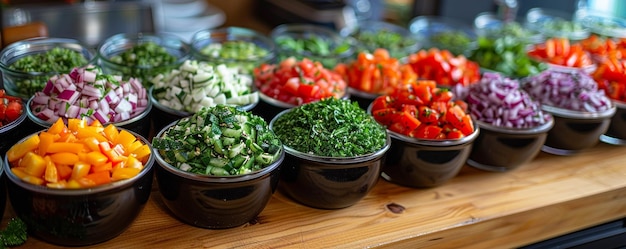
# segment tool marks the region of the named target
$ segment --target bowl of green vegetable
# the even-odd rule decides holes
[[[378,180],[385,155],[391,144],[390,139],[384,128],[379,124],[353,101],[330,98],[295,107],[284,111],[275,116],[270,123],[270,129],[274,131],[279,139],[283,142],[286,153],[286,158],[282,165],[279,189],[291,198],[300,203],[310,207],[322,209],[338,209],[352,206],[366,196],[375,185]]]
[[[450,51],[455,55],[463,54],[464,55],[468,55],[470,50],[474,49],[476,45],[476,35],[473,30],[472,26],[465,24],[458,20],[451,18],[431,16],[421,16],[413,18],[409,23],[409,30],[418,37],[423,49],[427,49],[433,47]]]
[[[293,56],[299,60],[306,58],[316,61],[320,61],[326,68],[332,68],[340,62],[344,62],[351,59],[354,54],[353,39],[346,39],[340,36],[338,32],[326,27],[312,24],[283,24],[274,28],[270,34],[270,38],[273,40],[277,47],[278,60],[282,60]]]
[[[253,81],[250,75],[242,74],[235,67],[229,67],[224,64],[212,65],[205,61],[186,60],[181,66],[170,71],[153,78],[149,92],[149,97],[154,107],[152,115],[152,123],[154,131],[159,131],[166,125],[183,117],[189,116],[205,107],[211,107],[219,104],[236,106],[245,111],[253,109],[259,101],[259,95],[253,86]]]
[[[175,217],[190,225],[211,229],[224,229],[244,225],[258,216],[271,198],[278,184],[281,167],[285,155],[282,144],[262,118],[232,106],[219,105],[209,108],[203,108],[191,116],[180,119],[163,128],[152,140],[156,156],[156,178],[162,200]]]
[[[149,88],[151,78],[176,68],[186,60],[190,58],[191,50],[188,44],[178,37],[173,35],[163,34],[146,34],[142,33],[130,34],[123,33],[111,36],[102,42],[98,48],[98,54],[99,64],[105,73],[113,75],[120,75],[124,79],[134,78],[140,80],[144,87]]]
[[[85,45],[75,39],[59,38],[34,38],[16,42],[4,48],[0,53],[0,69],[3,75],[3,81],[4,87],[9,95],[17,96],[26,100],[31,97],[34,93],[43,89],[49,77],[61,73],[68,73],[72,68],[76,67],[85,66],[94,61],[96,57],[96,53]]]
[[[115,75],[120,75],[124,79],[135,78],[140,80],[144,87],[149,88],[151,78],[159,74],[164,73],[176,68],[191,56],[191,50],[188,44],[178,37],[174,35],[162,34],[150,34],[138,33],[134,34],[120,33],[112,36],[103,41],[99,46],[97,50],[99,59],[99,64],[105,73]]]
[[[579,41],[587,38],[590,34],[589,29],[585,27],[578,21],[573,18],[573,15],[558,10],[541,8],[533,8],[527,11],[525,25],[530,29],[540,33],[546,38],[559,37],[567,38],[573,41]]]
[[[200,61],[207,61],[212,64],[225,64],[228,66],[236,66],[240,68],[240,72],[251,75],[254,68],[263,63],[272,63],[276,55],[276,50],[274,42],[266,36],[253,30],[240,27],[224,27],[226,28],[209,29],[196,32],[192,37],[190,42],[193,58]]]
[[[364,21],[359,23],[353,28],[346,28],[340,30],[340,34],[347,37],[351,37],[355,39],[359,48],[355,53],[366,51],[372,53],[378,48],[383,48],[387,49],[392,57],[399,59],[406,57],[410,54],[418,51],[421,46],[417,39],[407,28],[383,21]]]

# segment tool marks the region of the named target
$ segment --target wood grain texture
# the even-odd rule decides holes
[[[473,248],[511,248],[550,238],[626,216],[626,147],[618,147],[599,143],[596,147],[577,155],[565,157],[542,153],[532,162],[513,171],[501,173],[487,172],[465,166],[458,176],[442,186],[428,189],[416,189],[399,186],[381,179],[370,194],[354,206],[338,210],[319,210],[300,205],[279,192],[275,193],[267,207],[256,220],[241,227],[222,230],[210,230],[189,226],[172,217],[164,205],[156,187],[144,210],[128,230],[118,237],[89,248],[332,248],[368,248],[372,247],[391,248],[452,248],[456,247]],[[24,248],[61,248],[30,237]],[[387,204],[396,204],[405,208],[401,213],[393,213]],[[8,206],[4,221],[14,213]]]

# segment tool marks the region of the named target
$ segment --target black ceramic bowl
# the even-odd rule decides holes
[[[532,160],[540,151],[546,139],[548,132],[554,125],[554,121],[551,117],[548,122],[537,127],[521,129],[517,128],[510,128],[494,126],[480,121],[473,121],[480,127],[481,131],[479,135],[474,142],[470,155],[467,162],[470,166],[489,171],[498,171],[500,172],[512,170]]]
[[[616,112],[615,106],[605,111],[596,113],[569,110],[546,105],[542,105],[542,110],[550,114],[554,117],[554,127],[548,133],[545,144],[541,150],[550,154],[563,155],[571,155],[593,146],[598,142],[601,135],[606,133],[612,118]]]
[[[135,177],[92,188],[82,189],[55,189],[31,184],[23,181],[11,172],[10,166],[5,155],[3,168],[7,178],[6,182],[9,200],[16,215],[26,223],[30,234],[46,242],[63,246],[85,246],[100,243],[116,237],[127,229],[143,209],[149,198],[152,189],[154,157],[152,153],[139,174]],[[149,144],[146,139],[135,133],[131,132],[145,144]],[[19,142],[25,141],[27,137]]]
[[[378,181],[385,154],[392,144],[388,135],[387,140],[384,147],[371,154],[354,157],[324,157],[301,152],[284,145],[286,157],[281,170],[281,177],[279,188],[290,197],[300,203],[314,208],[325,209],[338,209],[352,206],[366,196]],[[285,110],[274,117],[269,124],[271,130],[275,121],[290,110]]]
[[[419,139],[413,138],[388,130],[390,134],[392,142],[381,175],[386,180],[400,185],[418,188],[435,187],[443,184],[457,175],[460,170],[465,164],[471,152],[474,140],[478,137],[480,128],[477,126],[473,133],[460,139],[450,140],[439,140]]]
[[[608,129],[605,133],[600,136],[601,141],[609,144],[618,145],[626,145],[626,103],[619,101],[613,100],[613,103],[616,107],[616,111],[612,118]]]
[[[183,171],[166,162],[159,153],[155,150],[157,164],[156,171],[156,177],[160,193],[165,204],[175,217],[188,224],[202,228],[217,229],[222,229],[240,226],[256,218],[263,210],[278,186],[281,164],[285,158],[283,149],[281,155],[275,162],[262,169],[248,174],[231,176],[212,176],[195,174]],[[169,127],[175,125],[176,121],[164,127],[156,136],[161,137]]]
[[[116,127],[130,130],[139,134],[144,137],[149,137],[150,133],[150,113],[152,109],[152,103],[148,100],[146,108],[142,112],[138,113],[126,120],[118,122],[112,122]],[[31,109],[31,103],[34,97],[31,97],[28,101],[25,110],[27,113],[28,119],[33,123],[41,127],[46,128],[50,127],[54,123],[43,120],[35,115]],[[106,123],[102,125],[106,125],[110,123]]]

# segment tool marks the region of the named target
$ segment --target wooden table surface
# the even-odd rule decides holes
[[[599,224],[626,216],[626,147],[600,144],[580,154],[566,157],[542,153],[530,163],[510,172],[499,173],[484,171],[465,166],[456,178],[439,187],[427,189],[417,189],[398,186],[381,178],[371,193],[354,206],[338,210],[320,210],[300,205],[277,191],[257,220],[243,226],[224,230],[213,230],[198,228],[182,223],[169,214],[156,188],[142,213],[124,233],[113,239],[89,248],[337,248],[368,248],[372,247],[407,248],[452,248],[462,246],[466,248],[509,248],[524,245]],[[60,248],[30,237],[22,248]],[[7,207],[3,221],[14,215],[11,208]],[[399,213],[394,209],[398,205],[405,208]]]

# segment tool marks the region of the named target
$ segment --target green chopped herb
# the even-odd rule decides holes
[[[27,227],[25,223],[21,219],[17,218],[12,218],[8,223],[6,228],[0,232],[0,241],[3,243],[0,243],[0,249],[4,248],[13,247],[21,245],[26,242],[27,238]]]
[[[279,117],[274,122],[272,128],[280,140],[287,146],[301,152],[320,156],[341,157],[352,157],[374,153],[384,147],[386,142],[386,129],[379,124],[355,102],[333,98],[328,98],[299,106]]]
[[[114,71],[109,74],[121,75],[126,79],[132,77],[140,79],[142,83],[145,87],[149,87],[149,83],[152,78],[160,73],[164,73],[179,66],[175,64],[178,58],[168,52],[166,48],[154,42],[147,42],[143,43],[137,44],[131,48],[109,58],[111,62],[124,66],[112,68],[110,69]]]
[[[10,69],[21,72],[63,73],[68,73],[75,67],[83,66],[87,65],[88,61],[80,52],[67,48],[59,47],[55,47],[43,53],[27,55],[17,60],[13,63],[9,65]],[[34,93],[43,89],[50,75],[43,75],[41,76],[19,78],[15,78],[15,82],[12,83],[15,85],[15,90],[19,95],[29,97],[33,95]]]
[[[224,176],[245,174],[259,170],[275,162],[281,154],[282,144],[263,119],[257,116],[231,106],[219,105],[209,108],[203,108],[191,116],[181,119],[174,125],[167,129],[161,137],[154,137],[152,143],[154,148],[158,150],[165,161],[184,171],[204,175],[217,175]]]

